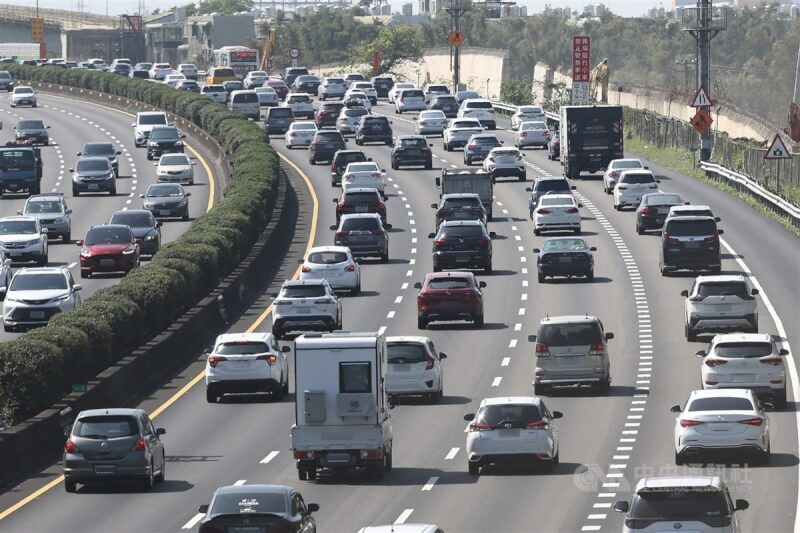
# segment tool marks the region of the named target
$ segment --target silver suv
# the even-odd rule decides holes
[[[60,236],[65,244],[71,241],[71,218],[72,210],[68,208],[62,193],[51,193],[30,196],[27,200],[23,209],[17,214],[32,217],[38,219],[43,229],[47,230],[48,240]]]
[[[691,289],[681,291],[681,295],[685,297],[685,336],[690,343],[696,341],[698,333],[710,333],[734,331],[758,333],[758,312],[756,296],[759,291],[750,287],[746,278],[742,274],[732,275],[698,276]]]
[[[608,392],[611,386],[610,361],[606,342],[614,337],[613,333],[604,331],[603,323],[595,316],[563,316],[547,317],[541,320],[537,334],[529,337],[530,341],[535,343],[534,393],[542,396],[551,386],[572,385],[594,385],[602,392]]]

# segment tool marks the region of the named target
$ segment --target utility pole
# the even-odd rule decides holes
[[[460,35],[460,17],[469,9],[464,5],[463,0],[445,0],[445,5],[444,10],[450,14],[452,31]],[[453,95],[459,90],[460,80],[460,46],[451,44],[451,56],[452,60],[451,67],[453,74]]]
[[[713,101],[711,94],[710,63],[710,42],[719,32],[727,29],[727,12],[724,7],[713,11],[712,0],[698,0],[696,8],[687,8],[682,11],[682,29],[690,33],[697,43],[697,57],[698,87],[702,86]],[[701,136],[700,155],[700,161],[709,161],[711,154],[711,131],[709,127]],[[703,108],[706,112],[710,112],[710,106]]]

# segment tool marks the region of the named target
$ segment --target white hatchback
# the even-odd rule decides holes
[[[442,110],[428,110],[420,112],[415,122],[415,131],[418,135],[441,134],[443,135],[443,131],[448,124],[448,120]]]
[[[605,193],[612,194],[613,190],[622,171],[634,169],[648,169],[639,159],[615,159],[610,161],[603,175],[603,189]]]
[[[316,124],[312,121],[300,121],[291,123],[285,134],[285,140],[287,148],[292,149],[298,146],[309,146],[317,130]]]
[[[37,96],[33,88],[29,86],[18,86],[13,89],[11,97],[11,102],[10,106],[13,108],[19,106],[26,106],[37,107]]]
[[[351,188],[373,188],[378,190],[383,198],[386,199],[385,188],[385,171],[379,167],[377,163],[369,161],[361,162],[348,163],[342,176],[342,188],[344,192]]]
[[[620,173],[619,178],[613,190],[614,208],[619,211],[626,207],[638,207],[644,194],[655,192],[659,192],[658,185],[661,181],[656,179],[652,172],[648,170],[625,170]]]
[[[577,203],[574,197],[570,194],[551,194],[541,195],[533,212],[534,230],[534,234],[538,236],[544,231],[571,231],[578,235],[581,233],[581,216],[579,210],[582,204]]]
[[[300,280],[326,279],[333,289],[349,290],[352,295],[357,295],[361,288],[361,280],[360,265],[355,261],[349,248],[342,246],[319,246],[311,249],[305,259],[301,261]]]
[[[431,339],[419,336],[395,336],[386,338],[387,346],[387,354],[386,389],[390,397],[405,396],[422,396],[434,403],[439,401],[443,396],[443,371],[441,360],[447,357],[444,352],[437,352]]]
[[[770,458],[770,439],[769,422],[764,406],[750,389],[732,389],[698,390],[691,392],[683,409],[678,405],[671,407],[671,412],[679,413],[675,421],[674,438],[675,462],[679,465],[685,463],[688,456],[698,456],[710,451],[714,458],[718,458],[721,452],[729,452],[754,455],[760,463],[768,463]]]
[[[208,403],[216,403],[225,393],[250,393],[269,392],[278,401],[289,389],[289,368],[288,359],[279,347],[272,333],[256,332],[254,333],[231,333],[218,336],[211,351],[207,353],[205,372],[206,394]]]
[[[553,421],[564,416],[560,411],[550,411],[539,397],[498,397],[483,399],[476,413],[464,415],[464,419],[470,422],[467,429],[466,450],[468,461],[468,470],[471,475],[479,475],[481,467],[496,464],[544,463],[550,471],[559,463],[559,432]]]

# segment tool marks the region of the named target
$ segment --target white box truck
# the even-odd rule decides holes
[[[479,170],[467,168],[455,169],[442,169],[441,177],[435,177],[435,185],[440,188],[440,199],[443,194],[462,193],[473,193],[479,195],[486,211],[487,215],[487,221],[492,219],[492,207],[494,202],[493,191],[493,185],[491,174],[481,169]]]
[[[344,470],[352,468],[366,468],[371,475],[378,478],[392,468],[392,423],[389,400],[385,387],[387,352],[384,328],[377,332],[366,333],[346,332],[322,333],[307,333],[295,339],[295,360],[296,420],[291,429],[291,449],[297,464],[299,480],[315,480],[320,469]]]

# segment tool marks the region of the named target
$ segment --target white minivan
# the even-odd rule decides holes
[[[228,106],[230,110],[241,114],[248,118],[255,120],[260,120],[260,106],[258,97],[254,90],[235,90],[231,92]]]

